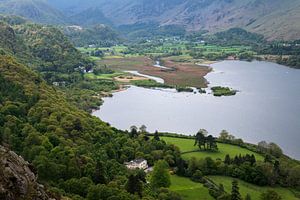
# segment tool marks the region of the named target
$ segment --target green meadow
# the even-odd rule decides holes
[[[252,200],[260,200],[260,197],[261,193],[265,192],[268,190],[273,190],[275,191],[281,196],[282,200],[299,200],[299,198],[295,197],[294,193],[289,189],[280,187],[262,187],[239,180],[238,180],[240,192],[243,198],[248,194],[250,194]],[[209,177],[214,183],[219,184],[223,184],[225,191],[229,193],[231,192],[231,186],[233,178],[222,176],[209,176]]]
[[[176,192],[181,195],[183,200],[213,200],[213,197],[210,196],[208,189],[201,184],[202,183],[197,183],[192,181],[188,178],[176,176],[177,175],[172,175],[171,178],[171,185],[170,190]]]
[[[264,158],[260,154],[256,153],[244,148],[234,145],[219,143],[218,144],[219,151],[215,152],[207,151],[196,151],[200,149],[196,146],[194,146],[194,140],[192,139],[179,138],[171,137],[160,137],[169,144],[173,144],[179,147],[182,153],[182,157],[185,159],[189,159],[193,157],[200,159],[207,157],[211,157],[213,159],[218,159],[218,158],[223,160],[228,153],[231,157],[241,154],[241,155],[252,154],[256,157],[256,160],[263,160]]]

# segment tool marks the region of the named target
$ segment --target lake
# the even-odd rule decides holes
[[[227,86],[240,91],[235,96],[225,97],[215,97],[211,94],[179,93],[171,89],[148,89],[133,86],[126,90],[114,94],[112,98],[105,98],[104,103],[100,110],[93,113],[96,116],[109,123],[113,126],[122,129],[128,129],[132,125],[140,126],[144,124],[147,126],[147,130],[152,132],[156,130],[163,132],[171,132],[183,134],[195,134],[199,129],[204,128],[211,134],[218,136],[221,130],[225,129],[235,136],[248,142],[255,143],[264,140],[268,142],[274,142],[280,145],[283,149],[285,153],[295,158],[300,159],[300,150],[299,146],[300,136],[300,70],[293,69],[273,63],[256,61],[252,62],[236,61],[224,61],[211,65],[214,71],[205,77],[210,82],[210,86]]]

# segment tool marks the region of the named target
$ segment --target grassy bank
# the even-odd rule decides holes
[[[181,177],[174,175],[172,176],[171,177],[171,185],[170,189],[175,192],[176,192],[181,195],[183,200],[213,200],[213,197],[210,196],[208,189],[201,184],[202,183],[197,183],[190,180],[189,178]]]
[[[260,154],[256,153],[244,148],[242,148],[238,146],[228,144],[218,143],[219,152],[203,151],[197,151],[200,149],[196,146],[194,146],[194,140],[192,139],[177,138],[169,137],[160,137],[169,144],[173,144],[179,147],[183,155],[182,155],[184,159],[189,159],[193,157],[200,159],[207,157],[211,157],[211,158],[215,159],[219,158],[223,160],[228,153],[231,157],[241,154],[241,155],[252,154],[256,157],[257,160],[263,160],[264,158]]]
[[[268,190],[273,190],[277,192],[282,198],[282,200],[299,200],[299,198],[295,197],[295,196],[292,191],[286,188],[278,187],[262,187],[258,186],[239,180],[239,184],[240,192],[243,198],[248,194],[250,194],[252,199],[253,200],[260,200],[260,197],[261,193],[265,192]],[[223,184],[226,192],[230,193],[231,191],[231,185],[233,178],[222,176],[209,176],[210,179],[217,184]]]

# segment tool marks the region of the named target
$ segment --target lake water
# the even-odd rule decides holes
[[[149,89],[136,87],[130,87],[129,89],[114,94],[113,98],[105,98],[104,103],[100,110],[94,112],[94,115],[99,117],[103,120],[120,129],[128,129],[132,125],[140,126],[144,124],[147,126],[148,131],[174,132],[182,134],[194,134],[201,128],[208,130],[211,134],[218,136],[220,132],[224,129],[248,142],[256,143],[263,140],[279,144],[283,149],[285,153],[300,160],[300,70],[293,69],[273,63],[263,62],[225,61],[211,65],[215,70],[206,77],[211,86],[228,86],[240,91],[235,96],[225,97],[215,97],[209,94],[178,93],[174,90]]]

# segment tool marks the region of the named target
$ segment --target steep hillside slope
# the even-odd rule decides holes
[[[207,30],[215,32],[235,27],[240,27],[258,33],[265,35],[269,39],[300,39],[300,0],[287,0],[283,1],[279,0],[155,0],[151,1],[141,0],[102,0],[96,1],[92,0],[84,1],[84,5],[81,1],[70,1],[66,0],[58,1],[54,0],[49,3],[66,13],[71,14],[83,12],[91,7],[101,9],[101,15],[113,22],[116,26],[130,24],[150,22],[157,22],[163,25],[175,24],[184,26],[188,30],[192,31],[199,30]],[[94,16],[95,19],[100,16]]]
[[[26,18],[36,22],[46,23],[53,24],[64,24],[66,20],[62,13],[60,12],[56,9],[52,7],[44,0],[0,0],[0,13],[2,14],[19,15]]]
[[[81,78],[80,72],[86,67],[91,67],[92,63],[87,59],[83,57],[81,53],[77,50],[64,34],[59,29],[52,27],[29,23],[11,23],[11,25],[5,22],[12,22],[12,18],[6,18],[6,21],[0,21],[0,34],[1,38],[0,43],[0,51],[2,48],[2,54],[14,56],[19,61],[42,73],[43,76],[48,82],[63,81],[67,83],[73,82]],[[78,71],[77,76],[71,75],[71,73]]]

